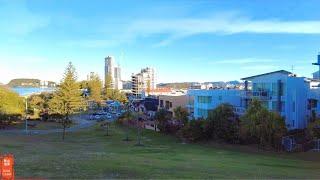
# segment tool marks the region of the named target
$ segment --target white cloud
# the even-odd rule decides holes
[[[140,18],[127,21],[119,21],[111,30],[109,24],[111,22],[102,23],[93,31],[100,37],[96,39],[76,40],[68,41],[63,45],[72,45],[91,48],[110,47],[120,46],[124,44],[128,44],[135,41],[140,38],[147,38],[154,37],[154,35],[159,35],[164,38],[159,40],[159,42],[154,43],[154,47],[166,46],[178,40],[191,36],[203,34],[208,34],[229,35],[243,33],[272,34],[270,33],[285,34],[320,34],[320,20],[298,20],[264,19],[255,19],[244,16],[238,13],[229,13],[221,12],[211,16],[196,18]],[[78,23],[85,22],[80,20]],[[89,32],[93,32],[91,28]]]
[[[295,34],[320,34],[320,21],[294,21],[274,19],[269,19],[255,20],[241,16],[238,14],[218,15],[212,17],[202,18],[161,19],[143,19],[135,21],[129,27],[127,33],[131,34],[131,36],[140,37],[147,37],[156,34],[166,34],[168,38],[155,45],[158,46],[164,46],[169,44],[175,40],[178,39],[194,35],[203,34],[214,34],[227,35],[241,33],[259,33],[263,34],[272,33]]]

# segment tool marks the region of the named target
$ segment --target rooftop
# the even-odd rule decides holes
[[[258,77],[272,74],[277,73],[281,73],[287,75],[293,74],[291,72],[284,70],[277,70],[279,71],[275,71],[267,73],[257,75],[243,78],[240,79],[243,80],[248,80]]]

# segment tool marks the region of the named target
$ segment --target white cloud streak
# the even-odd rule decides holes
[[[89,47],[93,48],[98,47],[104,47],[119,46],[131,43],[141,38],[143,39],[153,37],[159,35],[163,38],[153,44],[154,47],[166,46],[178,40],[192,36],[204,34],[212,34],[224,36],[243,33],[268,34],[291,34],[320,35],[320,20],[302,20],[298,21],[292,20],[270,19],[254,19],[240,15],[236,13],[217,13],[216,15],[202,18],[170,18],[162,19],[156,18],[144,19],[142,18],[120,23],[119,27],[113,27],[113,29],[118,29],[120,30],[110,32],[109,26],[104,25],[99,27],[96,33],[100,34],[100,36],[105,38],[98,39],[76,40],[75,39],[74,44],[84,47]],[[104,37],[108,34],[107,38]]]
[[[213,34],[228,35],[242,33],[251,33],[268,34],[272,33],[287,34],[320,34],[320,21],[294,21],[273,19],[255,20],[237,15],[231,15],[223,16],[219,15],[214,17],[194,19],[196,18],[170,19],[152,19],[138,20],[132,23],[127,33],[129,33],[134,36],[144,37],[159,34],[167,34],[168,38],[157,44],[157,46],[165,46],[178,39],[194,35],[203,34]]]

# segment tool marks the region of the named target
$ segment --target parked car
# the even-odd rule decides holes
[[[102,119],[97,119],[97,122],[100,122],[105,120],[101,118]]]
[[[112,115],[111,114],[107,114],[106,118],[107,116],[107,119],[111,119],[112,117]]]

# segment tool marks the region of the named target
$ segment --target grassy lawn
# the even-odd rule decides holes
[[[0,153],[14,153],[16,160],[16,176],[22,178],[42,178],[67,179],[74,178],[78,179],[125,178],[144,178],[148,179],[169,178],[193,178],[197,179],[210,178],[253,178],[257,179],[268,178],[297,178],[320,179],[320,161],[316,160],[309,161],[301,158],[305,154],[280,154],[270,153],[248,152],[235,148],[196,144],[182,144],[174,138],[149,131],[144,131],[143,147],[135,146],[136,140],[136,132],[131,129],[130,136],[133,140],[129,142],[121,141],[125,136],[124,132],[122,128],[113,126],[111,130],[111,136],[105,136],[105,132],[96,127],[78,132],[68,133],[65,142],[61,142],[61,134],[39,135],[27,136],[17,136],[9,135],[0,137]],[[314,156],[320,156],[320,154],[313,153]]]
[[[28,129],[31,130],[41,130],[58,129],[62,129],[62,125],[61,123],[53,122],[48,122],[32,120],[29,120],[28,124],[35,124],[37,125],[33,127],[29,126]],[[19,121],[14,124],[15,125],[10,126],[11,129],[25,129],[25,122],[23,121]],[[76,124],[72,124],[71,126],[75,125]]]

